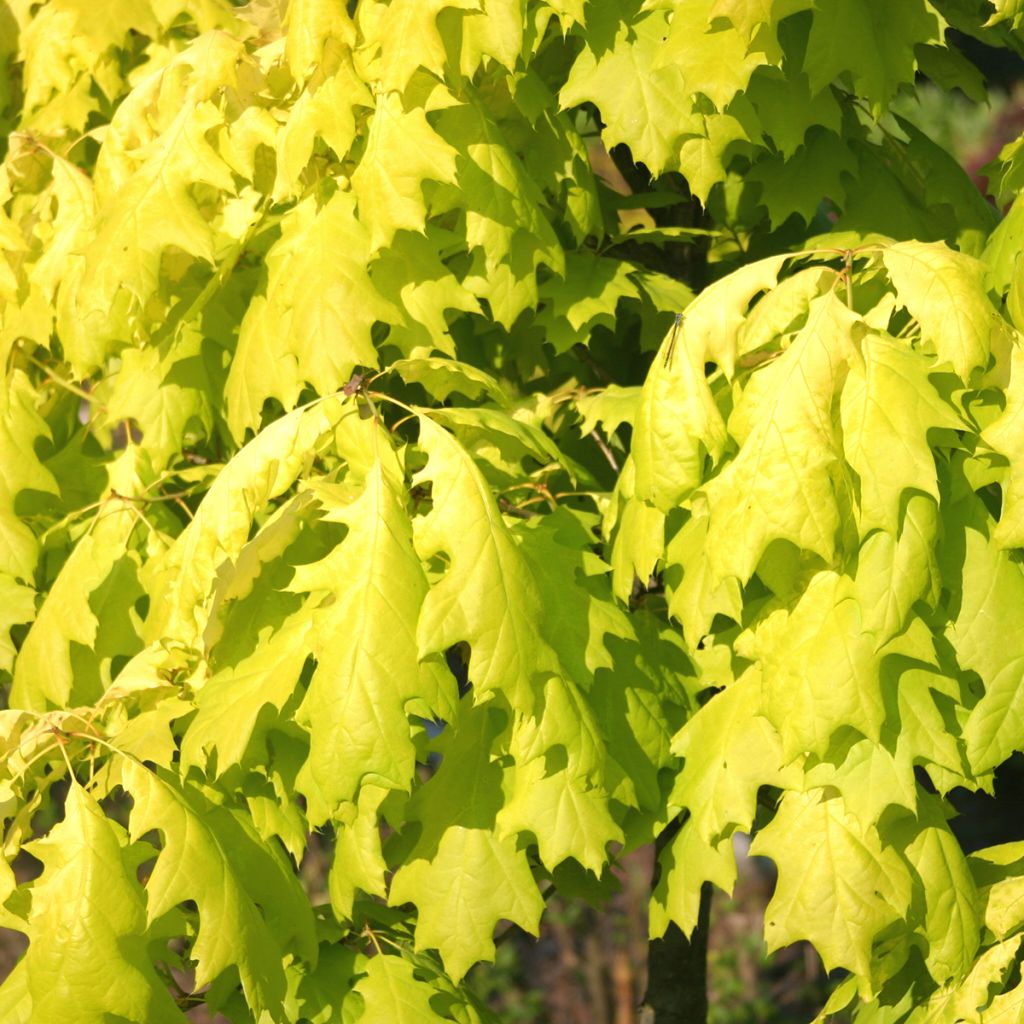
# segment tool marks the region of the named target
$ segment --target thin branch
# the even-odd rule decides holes
[[[143,504],[168,501],[178,502],[181,498],[190,496],[202,487],[199,483],[178,491],[151,497],[127,495],[118,492],[112,488],[109,493],[109,497],[128,502]]]
[[[65,390],[87,401],[96,407],[105,411],[106,407],[96,401],[95,395],[60,377],[50,368],[26,351],[22,350],[24,358],[47,374],[47,378]]]
[[[615,473],[618,474],[620,469],[617,459],[609,446],[601,436],[596,426],[589,435],[597,445]]]
[[[10,778],[12,783],[24,777],[30,768],[35,765],[38,761],[58,748],[60,744],[55,742],[38,752],[25,763],[21,770],[15,774]]]

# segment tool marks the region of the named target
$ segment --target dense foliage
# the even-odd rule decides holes
[[[983,100],[985,85],[948,30],[1024,50],[1024,6],[1013,0],[302,0],[124,0],[109,18],[82,0],[0,0],[0,355],[0,668],[10,706],[0,713],[1,924],[29,936],[28,952],[0,989],[4,1022],[177,1022],[200,1002],[235,1022],[479,1022],[489,1013],[460,981],[510,924],[535,932],[550,892],[601,902],[616,859],[681,820],[651,898],[651,934],[695,926],[702,883],[732,888],[734,832],[749,832],[780,873],[765,925],[770,948],[807,938],[841,980],[830,1008],[855,1004],[857,1021],[1008,1022],[1021,1014],[1024,841],[965,855],[948,825],[951,789],[991,789],[994,772],[1024,741],[1024,293],[1022,283],[1024,148],[1012,142],[988,172],[1002,218],[950,156],[887,106],[920,75]],[[327,891],[317,891],[299,867],[310,844],[333,851]]]

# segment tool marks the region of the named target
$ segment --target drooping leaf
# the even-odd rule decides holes
[[[375,253],[391,242],[397,230],[421,231],[425,225],[427,208],[423,195],[423,181],[453,182],[456,178],[455,150],[433,128],[420,108],[405,109],[397,92],[380,92],[369,126],[365,150],[352,177],[352,187],[358,206],[359,220],[369,234],[369,253]],[[409,8],[413,5],[404,0],[402,6]]]
[[[859,329],[857,319],[832,295],[815,301],[806,324],[784,354],[758,373],[765,378],[749,416],[752,425],[737,456],[706,487],[709,515],[708,544],[711,567],[718,579],[734,576],[744,583],[749,578],[769,543],[782,539],[832,562],[848,499],[837,427],[832,411],[833,399],[846,374],[844,353]]]
[[[894,11],[877,0],[860,0],[856,3],[846,3],[841,0],[817,0],[804,66],[813,92],[820,92],[842,73],[849,74],[857,94],[866,97],[876,115],[884,108],[900,84],[912,80],[915,68],[914,43],[939,39],[940,20],[923,0],[911,0]]]
[[[4,468],[0,476],[0,537],[4,541],[0,547],[0,570],[23,581],[31,580],[34,573],[38,544],[32,532],[15,514],[15,503],[20,493],[27,490],[56,493],[57,485],[53,477],[38,460],[34,450],[37,439],[46,437],[49,432],[46,423],[35,409],[32,389],[24,373],[14,372],[0,396],[0,453]]]
[[[792,792],[785,796],[772,822],[756,836],[751,852],[773,858],[780,869],[779,883],[766,911],[766,938],[770,951],[802,938],[813,942],[828,969],[841,965],[856,973],[863,995],[873,992],[871,945],[878,934],[887,926],[899,920],[910,895],[910,874],[894,850],[883,845],[875,827],[863,828],[846,809],[841,799],[816,790],[804,794]],[[793,844],[788,837],[799,835],[800,843]]]
[[[386,788],[409,790],[413,781],[416,754],[406,714],[413,712],[425,717],[448,713],[452,698],[446,691],[448,685],[436,661],[418,663],[417,622],[428,584],[413,547],[411,525],[404,508],[406,498],[400,469],[384,438],[379,438],[379,456],[357,498],[348,505],[325,506],[328,518],[349,526],[344,541],[322,561],[300,567],[292,588],[326,590],[334,600],[317,612],[313,647],[318,663],[298,716],[310,731],[310,756],[297,785],[307,799],[310,822],[320,824],[344,802],[355,802],[362,781]]]
[[[1019,343],[1013,346],[1009,382],[1006,392],[1006,406],[1001,416],[987,426],[982,434],[984,441],[995,451],[1006,457],[1009,463],[1003,490],[1003,499],[1001,513],[994,534],[994,540],[1007,547],[1020,547],[1024,542],[1024,509],[1021,504],[1023,481],[1021,476],[1022,468],[1021,459],[1024,454],[1020,446],[1020,431],[1018,425],[1022,406],[1021,389],[1024,385],[1024,351]]]
[[[975,772],[984,772],[1001,763],[1019,746],[1024,727],[1020,667],[1024,653],[1024,631],[1012,611],[1024,595],[1024,574],[1019,563],[976,528],[967,528],[963,534],[966,552],[962,578],[962,597],[958,616],[948,631],[962,667],[977,672],[985,687],[984,695],[972,710],[964,728],[969,763]]]
[[[927,435],[930,429],[943,428],[954,430],[963,424],[950,405],[941,399],[927,376],[927,360],[903,345],[880,336],[868,335],[860,340],[861,360],[852,360],[840,403],[844,455],[859,478],[860,530],[865,533],[876,527],[895,533],[899,518],[901,497],[906,489],[919,491],[938,499],[938,486]]]
[[[678,160],[676,145],[693,120],[683,70],[671,61],[660,68],[655,65],[655,56],[666,32],[667,22],[663,12],[656,12],[632,25],[624,23],[619,27],[612,45],[598,52],[585,48],[577,59],[559,95],[561,106],[567,108],[588,101],[596,103],[603,113],[605,145],[610,148],[622,142],[656,175]]]
[[[704,366],[706,356],[698,339],[691,334],[688,321],[672,326],[664,344],[665,356],[656,358],[642,391],[635,426],[637,440],[632,452],[636,475],[635,494],[664,512],[683,501],[703,482],[708,458],[713,462],[721,456],[726,442],[725,426],[705,377]]]
[[[284,218],[281,237],[267,255],[268,279],[266,295],[251,304],[240,326],[238,346],[229,373],[226,391],[230,426],[237,438],[260,425],[263,402],[275,397],[285,409],[293,408],[306,382],[322,395],[340,390],[357,365],[376,366],[379,361],[369,333],[375,321],[391,319],[390,307],[374,289],[366,268],[370,252],[367,233],[355,214],[355,198],[351,192],[337,191],[321,208],[313,196],[304,200]]]
[[[196,698],[197,713],[190,723],[182,741],[180,759],[183,771],[194,765],[204,766],[209,776],[221,775],[234,765],[241,764],[256,731],[262,713],[268,706],[280,710],[293,694],[308,656],[308,635],[312,627],[312,612],[301,608],[282,628],[263,640],[251,655],[215,674],[205,681]],[[216,756],[215,768],[209,759]]]
[[[684,768],[672,793],[672,801],[689,809],[694,830],[705,844],[716,843],[732,824],[740,831],[749,830],[754,818],[758,787],[763,784],[781,786],[795,781],[794,773],[783,768],[783,749],[776,730],[760,712],[760,680],[752,671],[712,697],[687,723],[673,741],[673,752],[685,758]]]
[[[183,786],[168,775],[155,773],[132,761],[121,762],[120,781],[133,800],[129,831],[134,838],[158,828],[164,843],[147,885],[147,912],[151,922],[180,902],[195,901],[201,923],[191,951],[196,963],[196,986],[207,984],[228,967],[237,967],[248,1003],[259,1011],[279,1007],[286,988],[282,962],[286,946],[293,943],[306,958],[313,956],[313,916],[297,880],[279,856],[227,809],[216,807],[194,787]]]
[[[933,345],[940,362],[949,362],[960,377],[966,382],[974,368],[986,366],[991,346],[991,337],[999,318],[985,295],[984,270],[979,261],[939,244],[901,242],[883,249],[882,259],[896,291],[897,298],[919,322],[924,341]]]
[[[514,921],[527,931],[536,933],[543,904],[525,854],[512,835],[501,839],[493,828],[502,800],[502,769],[488,757],[488,741],[500,727],[500,717],[486,704],[461,712],[445,747],[441,769],[412,798],[406,815],[408,821],[421,823],[418,839],[392,880],[389,899],[392,904],[411,902],[417,906],[416,949],[438,948],[450,977],[459,981],[475,961],[494,959],[493,929],[500,918]]]
[[[172,125],[148,147],[147,157],[100,216],[97,232],[86,249],[84,262],[72,264],[72,274],[61,286],[58,326],[67,358],[79,375],[86,375],[99,365],[114,345],[129,342],[136,332],[134,320],[159,287],[161,256],[171,246],[211,264],[216,260],[211,226],[190,195],[189,188],[201,183],[231,193],[235,187],[228,168],[211,146],[206,134],[223,123],[223,116],[211,102],[183,105]]]
[[[101,1024],[114,1017],[137,1024],[182,1024],[185,1019],[145,953],[147,918],[144,896],[136,880],[133,857],[126,848],[122,830],[108,819],[94,799],[76,783],[68,792],[64,819],[32,847],[45,867],[40,880],[34,887],[29,925],[32,941],[22,969],[32,1005],[30,1022],[64,1019]],[[111,981],[105,986],[95,984],[98,963]]]
[[[247,538],[254,513],[268,501],[286,491],[326,439],[345,409],[337,399],[330,399],[289,414],[263,430],[223,468],[191,522],[165,554],[146,582],[153,598],[145,629],[147,637],[175,636],[186,643],[194,643],[206,628],[207,608],[216,574],[222,563],[237,556]]]
[[[925,904],[921,928],[926,942],[925,961],[931,975],[939,983],[963,979],[973,964],[980,945],[982,923],[976,889],[966,858],[934,799],[922,800],[921,814],[914,827],[906,830],[910,842],[903,848],[907,861],[918,877]]]
[[[43,602],[16,661],[10,698],[13,705],[42,710],[48,707],[68,707],[97,700],[109,684],[111,660],[118,655],[132,655],[143,646],[138,635],[138,623],[131,623],[134,604],[142,592],[137,578],[138,557],[131,547],[131,538],[140,524],[138,511],[129,500],[114,498],[102,504],[89,530],[79,540]]]
[[[420,418],[420,443],[430,459],[417,481],[430,480],[432,487],[433,509],[417,526],[416,549],[424,559],[444,551],[451,563],[443,578],[432,586],[422,604],[417,630],[420,657],[440,653],[461,641],[471,646],[470,678],[480,699],[493,691],[505,693],[513,707],[528,708],[533,700],[533,680],[538,673],[558,672],[558,657],[544,638],[544,608],[532,570],[500,514],[480,471],[465,450],[449,434],[425,416]]]
[[[435,990],[426,983],[415,979],[413,965],[401,957],[380,955],[368,960],[365,977],[356,984],[354,991],[362,995],[366,1003],[366,1010],[359,1019],[368,1023],[391,1024],[439,1024],[446,1019],[437,1014],[431,1006],[430,999]]]
[[[698,922],[702,887],[705,882],[712,882],[724,892],[730,893],[736,878],[736,867],[731,838],[723,838],[715,845],[708,844],[701,837],[690,818],[683,825],[673,840],[663,851],[659,859],[661,874],[651,896],[649,933],[654,940],[663,936],[670,922],[678,926],[687,936],[691,935]]]

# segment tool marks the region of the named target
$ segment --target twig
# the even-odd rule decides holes
[[[595,442],[615,473],[619,474],[620,468],[614,454],[606,442],[600,435],[596,427],[588,434]]]
[[[97,402],[94,395],[57,375],[48,367],[29,353],[22,350],[22,354],[28,361],[47,374],[47,378],[62,388],[86,401],[100,409],[106,411],[106,407]]]

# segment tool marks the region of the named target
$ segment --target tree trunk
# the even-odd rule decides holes
[[[663,937],[648,943],[648,973],[647,988],[639,1018],[640,1024],[706,1024],[708,1012],[707,977],[707,951],[711,896],[711,886],[706,882],[702,887],[698,922],[689,940],[674,923],[670,923]],[[665,830],[656,842],[656,855],[673,838],[678,829],[677,824]],[[657,882],[659,866],[656,858],[652,886]]]

